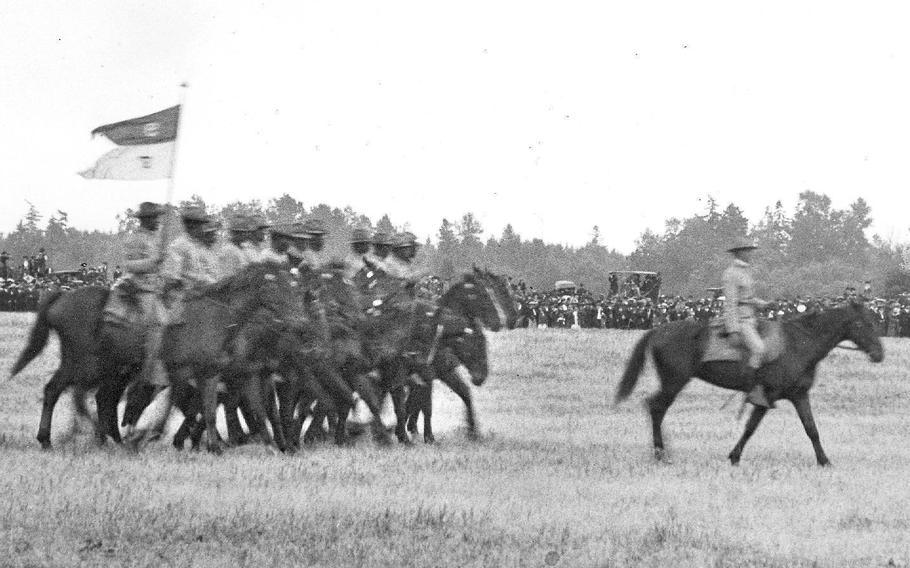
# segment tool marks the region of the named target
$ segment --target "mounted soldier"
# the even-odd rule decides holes
[[[309,248],[309,242],[312,236],[304,230],[303,223],[297,222],[293,223],[272,228],[271,235],[271,251],[272,253],[283,257],[282,261],[288,263],[292,269],[296,269],[304,259],[306,250]]]
[[[233,275],[249,264],[255,262],[260,262],[270,259],[265,247],[265,230],[268,226],[261,217],[253,215],[235,215],[228,224],[229,240],[219,248],[218,253],[222,277]]]
[[[325,238],[328,232],[325,222],[318,219],[309,219],[302,224],[303,232],[309,236],[308,245],[304,255],[298,266],[299,270],[305,267],[315,270],[321,267],[326,261],[326,254],[324,250],[325,244]]]
[[[123,277],[113,286],[108,302],[104,309],[104,318],[108,320],[133,322],[145,329],[145,354],[157,352],[164,319],[164,311],[160,296],[161,292],[161,280],[158,272],[163,260],[159,229],[161,216],[166,212],[163,206],[150,202],[142,202],[134,215],[139,221],[139,228],[130,234],[125,243],[126,258]],[[162,381],[154,375],[163,373],[162,369],[146,364],[139,379],[152,385]]]
[[[357,228],[352,231],[350,242],[350,249],[345,259],[345,263],[347,267],[346,275],[349,279],[353,279],[359,271],[366,267],[364,260],[365,256],[369,261],[370,254],[371,240],[370,230],[362,228]]]
[[[369,259],[381,268],[384,268],[385,262],[391,253],[392,249],[393,241],[387,233],[378,230],[372,237],[373,256]]]
[[[723,273],[722,281],[725,296],[723,314],[723,319],[727,333],[748,350],[748,369],[755,384],[747,396],[747,400],[754,405],[767,408],[773,407],[768,400],[763,386],[759,381],[757,371],[760,366],[766,349],[765,344],[759,334],[755,310],[765,307],[768,303],[755,297],[751,260],[752,251],[758,248],[753,242],[746,239],[738,239],[727,252],[733,254],[733,262]]]
[[[185,233],[177,237],[168,247],[168,252],[162,268],[162,274],[166,280],[166,289],[187,291],[215,282],[219,276],[219,262],[214,249],[220,224],[215,221],[200,207],[189,207],[180,214]]]
[[[388,274],[395,277],[405,279],[416,280],[418,276],[412,264],[417,252],[418,242],[417,244],[416,236],[409,232],[404,232],[396,235],[391,248],[392,253],[385,262],[385,269]]]

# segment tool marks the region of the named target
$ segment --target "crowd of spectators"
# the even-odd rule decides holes
[[[719,315],[723,309],[723,297],[717,289],[703,298],[659,295],[655,298],[591,293],[581,284],[574,289],[536,291],[520,282],[512,287],[520,303],[520,327],[560,328],[649,329],[670,321],[693,319],[706,322]],[[857,294],[851,287],[837,297],[777,299],[758,311],[761,317],[769,319],[786,319],[808,311],[821,311],[835,307],[851,299],[862,298],[878,318],[879,331],[882,336],[910,337],[910,295],[891,299],[869,298]]]
[[[87,263],[82,263],[78,269],[59,271],[53,271],[50,266],[44,248],[34,255],[25,255],[17,265],[11,265],[11,256],[5,251],[0,252],[0,311],[36,311],[41,293],[48,289],[68,289],[89,285],[109,286],[112,281],[120,276],[119,266],[110,274],[106,263],[95,267],[89,267]]]
[[[586,289],[584,284],[539,292],[522,281],[511,285],[520,304],[520,327],[544,328],[649,329],[671,321],[693,319],[706,322],[720,314],[723,308],[723,297],[720,289],[710,289],[707,297],[699,298],[653,294],[660,286],[660,276],[644,273],[625,276],[627,282],[617,284],[615,273],[610,275],[610,294],[596,294]],[[42,291],[49,289],[70,289],[86,285],[109,286],[123,274],[118,265],[111,272],[106,263],[91,268],[84,261],[77,270],[52,271],[43,248],[36,255],[22,257],[22,262],[15,266],[10,265],[11,256],[4,250],[0,255],[0,311],[35,311]],[[770,319],[785,319],[805,312],[829,309],[851,299],[863,298],[877,316],[882,336],[910,337],[910,295],[890,299],[872,298],[868,281],[862,295],[850,287],[837,297],[778,299],[759,311],[761,316]],[[432,299],[441,295],[445,285],[435,276],[422,279],[418,287],[418,294]]]

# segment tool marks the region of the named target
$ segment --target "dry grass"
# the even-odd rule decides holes
[[[354,448],[321,447],[293,456],[272,456],[259,447],[234,450],[222,457],[176,452],[161,444],[135,456],[116,448],[95,449],[87,432],[58,442],[55,451],[42,452],[35,441],[42,385],[55,366],[56,349],[50,349],[18,378],[0,384],[0,565],[207,566],[241,565],[408,566],[910,566],[910,452],[905,441],[909,386],[903,374],[910,360],[910,343],[888,340],[886,362],[875,367],[857,353],[836,352],[821,366],[814,404],[824,446],[835,465],[830,469],[816,468],[810,445],[791,407],[772,412],[745,451],[741,467],[733,468],[724,460],[743,427],[735,421],[735,404],[722,411],[728,392],[692,383],[669,413],[665,426],[673,464],[656,464],[649,457],[649,436],[641,401],[654,384],[650,369],[629,402],[613,409],[610,403],[616,381],[637,334],[605,331],[579,332],[548,330],[491,334],[492,373],[487,385],[475,390],[484,441],[468,443],[460,430],[461,406],[443,387],[437,389],[438,447],[377,449],[365,442]],[[0,315],[0,373],[4,378],[23,343],[29,316]]]

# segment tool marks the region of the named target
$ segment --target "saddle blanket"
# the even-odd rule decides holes
[[[730,338],[722,321],[718,319],[708,324],[708,338],[702,362],[723,361],[746,361],[748,357],[745,345],[734,345]],[[762,361],[762,365],[780,358],[784,345],[784,340],[780,321],[759,320],[758,331],[765,344],[766,349]]]

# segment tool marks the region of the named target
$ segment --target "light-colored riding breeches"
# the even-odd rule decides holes
[[[766,350],[765,344],[758,332],[754,321],[743,320],[740,326],[740,331],[744,342],[749,351],[748,365],[753,368],[757,369],[760,365]]]

